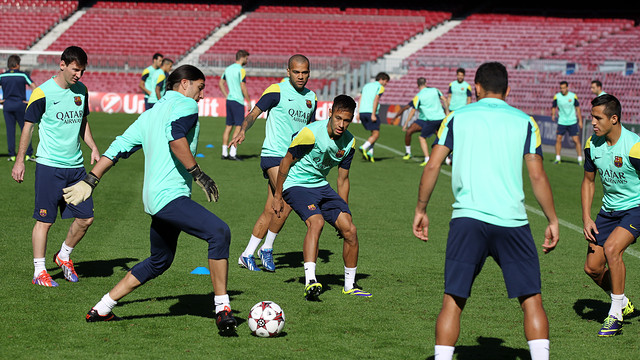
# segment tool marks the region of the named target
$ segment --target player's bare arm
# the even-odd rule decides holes
[[[142,79],[139,83],[139,87],[145,94],[149,95],[152,93],[145,87],[145,83]]]
[[[528,154],[524,157],[534,195],[548,221],[548,225],[545,231],[545,240],[542,246],[544,253],[548,253],[555,248],[559,239],[559,222],[556,214],[554,202],[550,184],[543,166],[542,157],[536,154]]]
[[[25,121],[21,134],[18,151],[15,163],[12,170],[12,177],[15,181],[19,183],[23,182],[24,178],[25,168],[24,160],[26,155],[27,148],[31,141],[34,128],[34,123]]]
[[[241,82],[241,84],[240,85],[243,96],[248,105],[251,106],[251,101],[246,84],[245,82]]]
[[[416,109],[415,108],[411,108],[410,112],[407,119],[406,123],[403,125],[402,130],[404,133],[407,129],[407,127],[410,121],[413,117],[415,113]]]
[[[226,87],[226,80],[225,80],[221,77],[220,81],[219,82],[219,86],[222,93],[225,99],[228,95]]]
[[[92,165],[100,160],[100,153],[96,144],[92,136],[92,133],[90,129],[90,126],[87,120],[87,117],[84,117],[80,133],[83,140],[91,150],[91,158],[90,162]]]
[[[583,127],[583,123],[582,116],[581,112],[580,107],[576,107],[576,116],[577,114],[579,128],[582,129]]]
[[[441,145],[434,145],[430,160],[424,168],[420,183],[417,204],[415,210],[413,225],[413,232],[416,237],[424,241],[428,241],[428,231],[429,221],[426,210],[427,206],[436,184],[440,171],[442,163],[451,151],[448,147]]]
[[[377,110],[380,97],[379,95],[376,95],[373,102],[373,108],[372,112],[371,117],[372,122],[376,122],[377,120],[376,112]]]
[[[598,230],[594,222],[591,217],[591,210],[595,188],[595,172],[589,172],[585,171],[581,187],[581,205],[582,209],[583,231],[586,240],[596,243],[596,239],[593,233],[598,234]]]
[[[340,197],[348,204],[348,198],[350,190],[349,170],[338,167],[337,188],[337,192]]]
[[[244,140],[246,135],[246,131],[248,131],[263,111],[256,106],[254,106],[250,113],[246,116],[242,124],[241,128],[239,132],[229,143],[229,147],[233,146],[237,146],[241,144]]]

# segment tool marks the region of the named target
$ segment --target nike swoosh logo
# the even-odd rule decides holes
[[[288,99],[288,101],[294,101],[294,99]]]
[[[637,230],[634,226],[630,224],[629,227],[630,225],[630,229],[631,228],[637,231]]]
[[[61,102],[59,101],[55,102],[52,103],[55,105],[56,105]]]
[[[603,157],[594,157],[594,161],[595,160],[602,158]]]

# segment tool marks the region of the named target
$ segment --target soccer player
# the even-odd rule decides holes
[[[8,70],[0,75],[0,86],[3,90],[3,112],[6,128],[9,161],[15,161],[16,157],[16,143],[15,138],[16,122],[22,131],[24,124],[24,118],[27,101],[26,94],[26,85],[33,90],[37,87],[31,79],[28,74],[20,70],[20,64],[21,60],[18,55],[10,55],[7,62]],[[26,160],[30,160],[34,161],[32,145],[29,143],[26,153]]]
[[[346,95],[339,95],[334,100],[329,119],[315,122],[303,128],[293,139],[286,155],[280,164],[273,203],[273,211],[279,217],[287,202],[307,225],[307,231],[303,244],[303,251],[305,278],[305,299],[316,301],[322,290],[322,285],[316,279],[316,264],[319,248],[318,243],[325,221],[334,226],[343,240],[344,280],[343,294],[365,297],[370,297],[371,293],[362,290],[355,282],[359,246],[356,228],[353,223],[348,204],[350,186],[349,177],[349,170],[355,151],[355,139],[347,129],[353,119],[356,103],[352,98]],[[337,192],[332,189],[326,178],[331,169],[338,166]]]
[[[144,94],[144,98],[145,110],[150,109],[153,105],[153,103],[149,103],[149,98],[155,90],[155,85],[153,82],[153,75],[160,67],[164,58],[164,56],[160,53],[155,53],[152,58],[152,64],[143,70],[139,84],[139,87]]]
[[[532,359],[549,359],[549,331],[548,320],[542,304],[540,272],[538,256],[528,223],[524,202],[522,171],[523,160],[528,171],[534,195],[548,220],[542,252],[547,253],[554,249],[558,241],[558,221],[549,182],[543,167],[540,134],[537,124],[530,116],[506,103],[505,99],[509,92],[507,71],[503,64],[491,62],[480,65],[475,76],[476,103],[467,105],[451,113],[443,122],[439,131],[437,144],[433,147],[431,157],[422,174],[413,226],[414,235],[424,241],[428,240],[429,219],[426,210],[444,159],[451,150],[457,155],[452,167],[452,188],[455,198],[446,249],[443,304],[436,323],[435,360],[451,359],[460,331],[460,317],[469,296],[474,279],[479,274],[487,256],[492,256],[501,268],[509,298],[518,298],[524,314],[524,332],[529,345]]]
[[[237,147],[233,146],[229,149],[228,142],[233,127],[233,138],[238,135],[245,115],[245,100],[250,106],[251,102],[246,85],[246,72],[244,67],[247,63],[249,54],[246,50],[237,50],[235,57],[235,63],[227,67],[220,79],[219,86],[226,99],[226,124],[222,140],[222,159],[240,160],[237,156]]]
[[[363,125],[365,129],[371,132],[371,134],[364,144],[360,146],[360,150],[364,159],[368,161],[375,162],[374,155],[374,148],[375,142],[379,139],[380,127],[381,122],[378,118],[379,102],[380,98],[384,92],[384,88],[390,79],[389,75],[384,72],[380,72],[376,76],[374,81],[364,85],[360,93],[360,97],[358,107],[358,113],[356,117]]]
[[[582,129],[582,116],[577,95],[569,90],[569,84],[565,81],[560,81],[560,92],[554,95],[552,106],[552,113],[551,117],[552,121],[556,121],[556,113],[558,125],[557,128],[555,149],[556,155],[554,164],[561,164],[561,157],[562,139],[565,133],[569,134],[574,142],[576,147],[578,162],[582,166],[583,160],[581,150],[581,143],[578,135]]]
[[[236,146],[242,143],[248,130],[262,112],[268,111],[265,127],[265,136],[261,153],[261,166],[264,178],[268,180],[267,200],[263,211],[254,225],[250,239],[245,249],[238,259],[239,265],[253,271],[262,271],[255,263],[254,253],[264,238],[258,254],[265,270],[272,272],[276,269],[273,260],[273,244],[279,232],[283,227],[291,208],[286,204],[279,217],[273,214],[272,205],[278,171],[281,160],[285,156],[292,137],[306,125],[315,120],[317,101],[316,94],[305,87],[310,75],[310,62],[304,55],[296,54],[289,58],[287,72],[289,81],[272,84],[266,89],[254,107],[244,120],[238,135],[233,138],[228,146]]]
[[[424,156],[424,161],[420,166],[425,166],[429,159],[429,152],[426,138],[437,133],[439,127],[445,117],[449,113],[447,100],[441,92],[437,88],[427,87],[427,83],[425,77],[421,77],[417,79],[419,91],[410,103],[410,111],[408,119],[412,119],[417,108],[419,114],[418,118],[407,130],[407,123],[403,127],[403,131],[406,131],[405,138],[405,153],[404,160],[408,160],[412,157],[411,150],[411,135],[419,130],[421,131],[419,140]]]
[[[640,190],[640,136],[624,128],[621,124],[621,106],[619,100],[612,95],[604,94],[592,100],[592,125],[595,133],[587,140],[584,151],[585,155],[584,176],[581,187],[583,231],[588,244],[588,250],[584,270],[611,298],[611,307],[602,327],[598,333],[599,336],[614,336],[622,330],[623,318],[633,313],[634,307],[624,293],[626,273],[623,255],[628,246],[635,242],[640,234]],[[603,187],[602,206],[594,222],[591,217],[591,209],[595,188],[596,171],[598,173]]]
[[[161,98],[163,97],[166,92],[166,81],[172,69],[173,65],[173,60],[166,58],[164,58],[160,67],[159,71],[155,71],[152,82],[156,85],[154,91],[150,96],[151,99],[153,96],[153,103],[157,102]]]
[[[604,92],[602,88],[602,84],[600,80],[593,80],[592,82],[591,80],[590,88],[591,92],[597,97],[606,94],[606,92]]]
[[[83,179],[86,175],[80,141],[81,138],[91,150],[90,160],[92,164],[100,158],[100,153],[93,139],[87,117],[89,113],[88,91],[85,85],[78,80],[83,76],[87,63],[87,56],[84,50],[75,46],[70,46],[63,51],[59,65],[60,71],[33,91],[26,109],[24,127],[21,135],[19,149],[12,171],[12,178],[19,183],[23,182],[25,173],[25,155],[32,137],[35,124],[38,124],[39,132],[35,176],[35,206],[33,217],[36,221],[32,233],[34,273],[32,284],[53,287],[59,286],[48,273],[45,266],[45,257],[48,232],[56,219],[58,208],[63,219],[74,217],[66,237],[59,250],[54,256],[54,262],[62,268],[65,280],[76,283],[79,279],[69,255],[82,238],[93,221],[93,198],[74,205],[64,204],[62,189]]]
[[[232,314],[227,288],[228,259],[230,239],[230,230],[227,224],[204,207],[190,198],[193,179],[203,189],[209,201],[218,201],[218,192],[215,182],[201,170],[194,157],[197,146],[199,131],[198,110],[197,101],[202,100],[206,77],[198,68],[184,64],[171,73],[167,81],[167,92],[152,109],[143,113],[124,133],[116,138],[86,178],[71,187],[64,189],[66,201],[73,204],[88,198],[104,174],[121,158],[126,158],[142,147],[145,155],[145,167],[143,191],[144,210],[151,216],[150,243],[151,256],[136,265],[86,314],[86,322],[121,320],[111,311],[120,299],[148,281],[160,275],[170,267],[175,256],[179,234],[183,231],[208,242],[208,258],[214,292],[214,302],[217,327],[224,332],[235,330],[236,321]]]
[[[464,68],[458,68],[456,71],[456,80],[449,84],[448,95],[449,111],[454,111],[460,108],[465,105],[470,104],[472,99],[472,95],[471,86],[464,80],[466,72]]]

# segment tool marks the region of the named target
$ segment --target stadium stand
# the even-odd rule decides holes
[[[11,31],[11,34],[5,33],[0,38],[0,48],[5,49],[17,49],[24,50],[30,47],[56,24],[77,10],[78,6],[78,1],[71,1],[67,0],[59,1],[29,0],[5,0],[0,3],[0,26],[7,31],[10,29],[20,29],[20,31]]]
[[[136,2],[98,1],[66,31],[47,48],[51,51],[60,51],[71,43],[81,46],[92,56],[94,66],[113,66],[121,68],[140,69],[149,65],[151,54],[160,51],[166,56],[178,60],[221,25],[238,16],[241,10],[241,5],[233,5],[174,3],[158,2],[154,3]],[[164,25],[169,21],[179,21],[180,18],[189,23],[189,31],[175,31]]]
[[[450,18],[451,14],[446,12],[381,9],[356,9],[348,8],[344,11],[336,7],[320,7],[260,6],[232,30],[207,50],[205,54],[234,54],[240,44],[251,53],[252,57],[298,53],[303,53],[311,57],[340,57],[347,58],[353,68],[366,61],[373,61],[408,40],[413,36]],[[265,31],[271,28],[278,31]],[[300,28],[308,31],[300,32]]]

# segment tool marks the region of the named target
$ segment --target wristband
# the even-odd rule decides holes
[[[93,189],[97,186],[100,180],[94,173],[90,172],[89,172],[83,180],[85,182]]]

